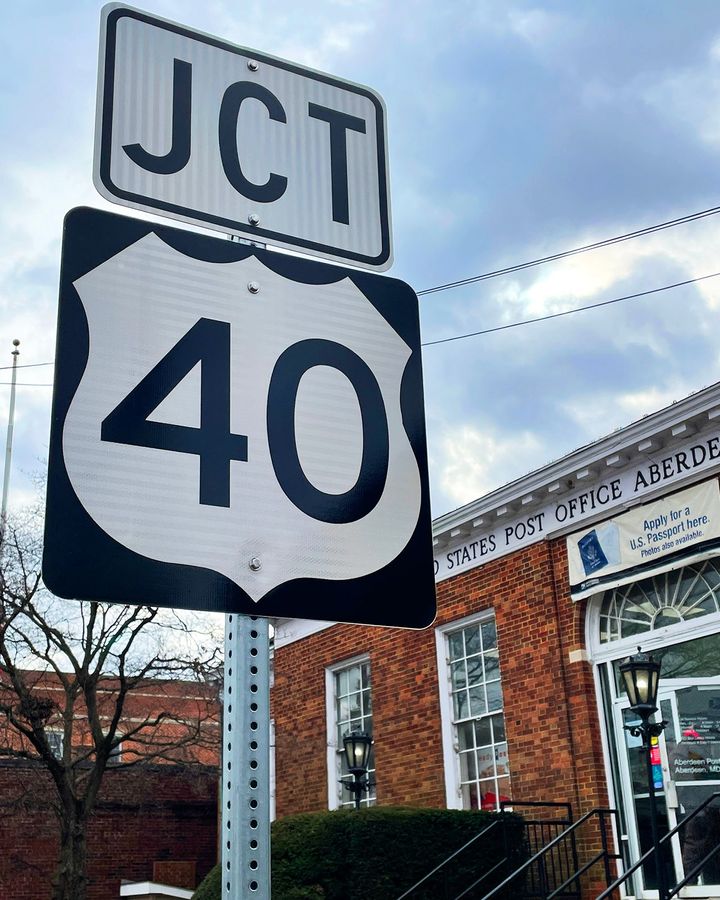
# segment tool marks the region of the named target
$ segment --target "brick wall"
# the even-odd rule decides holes
[[[276,650],[272,700],[276,731],[276,799],[278,815],[327,808],[325,669],[361,653],[368,653],[371,665],[378,803],[443,807],[445,802],[435,629],[482,610],[495,609],[497,625],[513,798],[572,802],[576,815],[607,802],[594,686],[590,666],[584,662],[569,663],[569,652],[583,647],[585,603],[573,604],[569,598],[565,541],[559,540],[537,544],[438,584],[438,615],[433,627],[418,631],[338,625]]]
[[[107,772],[100,799],[88,831],[88,900],[114,900],[118,898],[121,880],[137,881],[152,880],[155,863],[181,861],[195,866],[197,880],[201,880],[216,860],[217,775],[211,770],[185,768],[165,765],[139,770]],[[50,807],[54,789],[47,774],[36,763],[0,763],[0,862],[0,900],[44,900],[51,895],[51,881],[57,854],[57,822]]]

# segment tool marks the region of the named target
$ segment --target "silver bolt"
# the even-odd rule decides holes
[[[248,221],[250,225],[256,226],[260,224],[260,216],[256,213],[252,213],[248,215]]]
[[[247,287],[248,291],[253,294],[257,294],[260,289],[259,283],[255,281],[250,281],[252,282],[248,282]]]
[[[262,566],[261,560],[257,557],[252,557],[249,563],[249,566],[251,570],[256,572],[260,570]]]
[[[259,66],[258,62],[252,59],[247,61],[247,67],[249,70],[254,72],[258,70]]]

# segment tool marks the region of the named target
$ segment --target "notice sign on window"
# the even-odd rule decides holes
[[[666,571],[689,561],[689,557],[700,558],[704,555],[720,552],[720,491],[716,479],[637,508],[617,517],[567,537],[570,584],[572,599],[580,599],[603,589],[615,587],[655,572]]]

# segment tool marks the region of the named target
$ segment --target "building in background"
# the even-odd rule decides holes
[[[373,787],[364,803],[497,810],[503,800],[568,802],[577,816],[609,804],[620,812],[614,838],[627,861],[650,847],[648,796],[640,744],[622,726],[633,723],[617,666],[639,647],[662,660],[660,713],[669,722],[660,740],[663,783],[659,800],[663,829],[672,828],[720,783],[720,386],[716,384],[587,446],[434,521],[438,615],[432,627],[418,631],[292,620],[278,621],[275,640],[273,701],[277,815],[350,805],[352,796],[340,786],[342,734],[353,728],[374,734]],[[688,861],[688,837],[675,840],[666,863],[679,880]],[[709,865],[702,884],[687,888],[688,896],[718,896],[720,873]],[[650,869],[626,890],[640,897],[657,889]],[[720,840],[715,818],[704,829]]]
[[[87,830],[88,900],[112,900],[119,897],[122,882],[159,883],[192,890],[217,861],[217,806],[221,724],[216,686],[199,681],[148,679],[127,696],[118,729],[122,740],[113,749]],[[51,895],[51,882],[57,864],[59,827],[53,805],[57,792],[49,772],[29,744],[21,745],[15,732],[7,727],[0,729],[0,843],[4,849],[0,861],[0,896],[21,900],[41,900]],[[55,672],[25,672],[25,683],[32,686],[33,703],[48,703],[46,730],[52,751],[60,759],[65,751],[62,715],[65,692]],[[83,760],[92,745],[86,714],[78,701],[69,753],[78,763],[78,778],[82,777]],[[101,724],[112,719],[117,680],[109,677],[100,681],[96,692]],[[17,702],[0,681],[0,699],[5,703]]]

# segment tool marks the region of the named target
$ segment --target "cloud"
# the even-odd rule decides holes
[[[704,59],[693,65],[678,67],[642,86],[641,94],[646,103],[667,118],[674,120],[679,127],[687,130],[715,148],[720,144],[720,35],[711,41]]]
[[[489,423],[487,430],[466,424],[458,427],[448,427],[441,439],[437,465],[440,476],[440,484],[446,496],[457,505],[462,505],[529,471],[532,460],[536,459],[541,448],[541,443],[536,436],[528,432],[511,435],[503,435]]]

